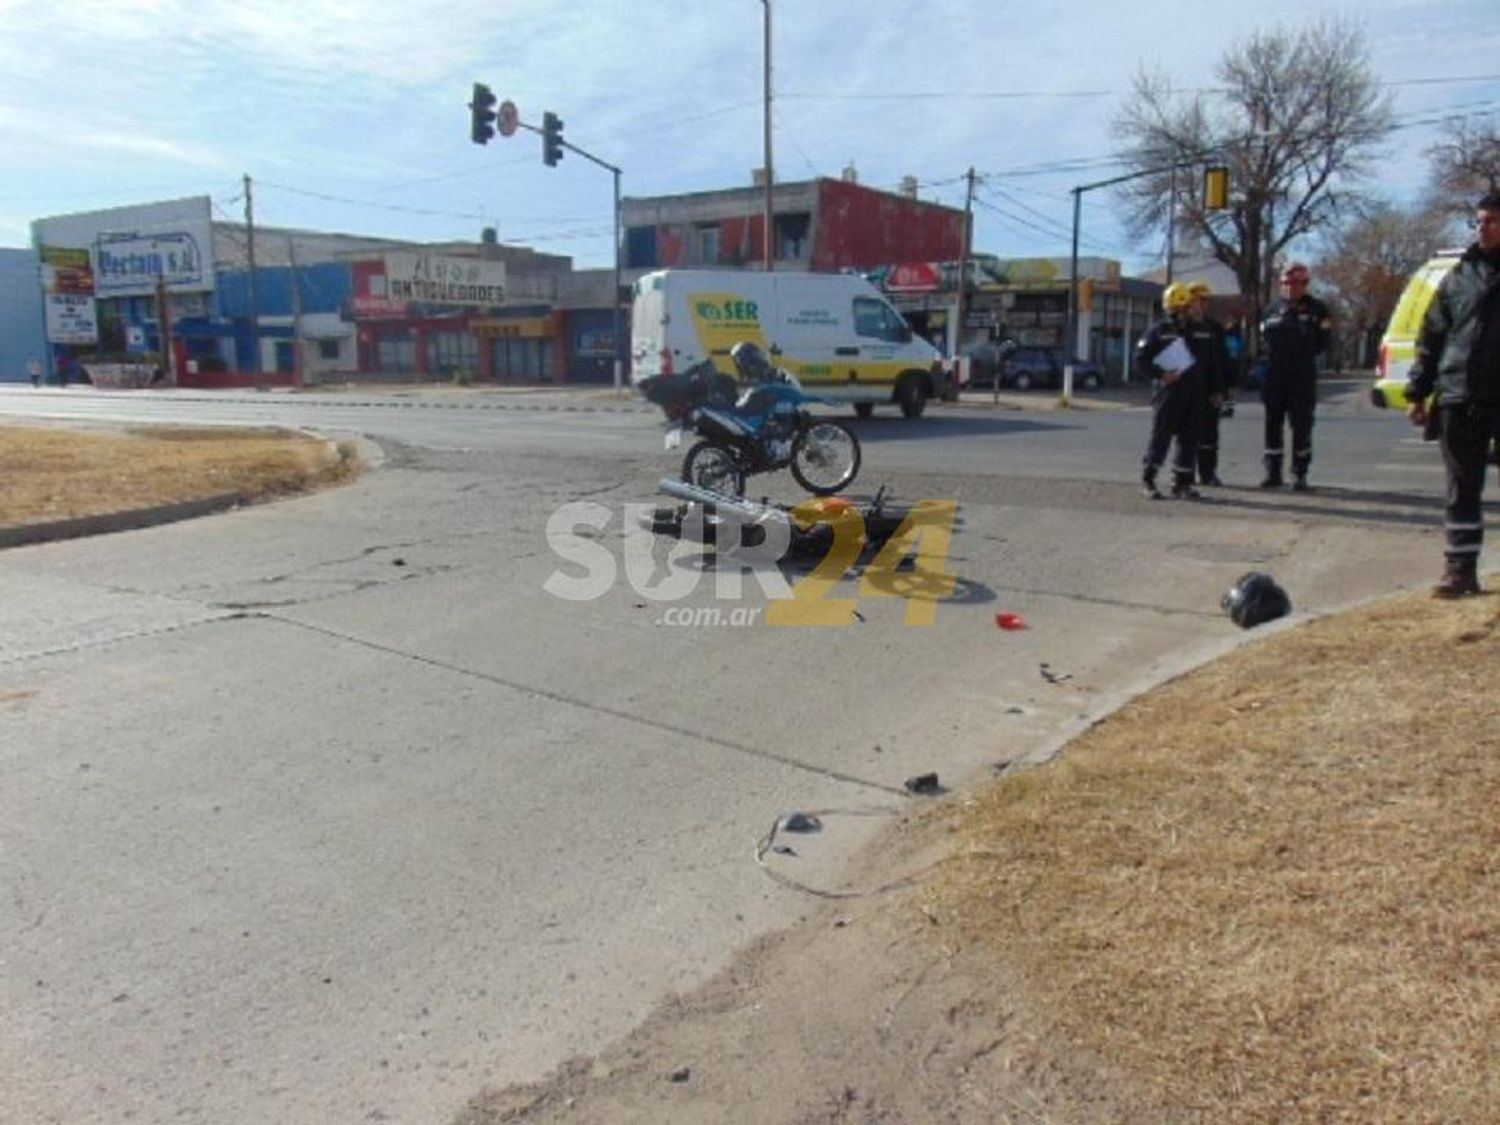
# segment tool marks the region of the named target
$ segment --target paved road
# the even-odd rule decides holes
[[[526,1079],[624,1033],[666,993],[703,979],[749,939],[795,920],[808,899],[758,869],[753,847],[782,812],[827,809],[827,832],[768,862],[808,886],[840,889],[844,859],[917,804],[902,781],[933,769],[950,785],[980,783],[997,761],[1041,755],[1131,692],[1240,639],[1216,609],[1219,593],[1245,568],[1272,569],[1304,612],[1318,612],[1428,578],[1438,554],[1435,457],[1390,420],[1335,402],[1320,423],[1319,492],[1306,497],[1230,488],[1207,504],[1150,503],[1135,492],[1132,466],[1147,420],[1141,412],[1036,415],[949,406],[911,428],[889,418],[866,422],[867,474],[907,497],[958,498],[962,514],[948,557],[959,586],[928,627],[906,624],[908,603],[855,576],[832,592],[858,601],[848,627],[773,627],[757,589],[733,593],[686,554],[627,535],[626,503],[649,503],[664,466],[658,421],[647,412],[508,400],[484,407],[235,402],[37,392],[0,393],[0,413],[53,398],[67,412],[274,420],[378,434],[385,465],[340,491],[161,528],[0,552],[0,851],[5,857],[0,915],[0,1121],[442,1121],[482,1084]],[[599,503],[609,524],[584,541],[610,557],[618,578],[593,600],[567,601],[543,593],[548,581],[582,573],[550,548],[544,530],[565,503]],[[681,608],[755,610],[755,626],[671,624]],[[1251,417],[1235,421],[1231,480],[1254,469]],[[655,601],[665,582],[692,585],[678,602]],[[1022,614],[1026,631],[996,629],[1000,610]]]

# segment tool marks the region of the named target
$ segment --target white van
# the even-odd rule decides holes
[[[810,393],[852,403],[860,417],[868,416],[877,404],[895,403],[909,419],[919,416],[930,398],[943,396],[948,377],[937,350],[912,332],[900,315],[871,283],[856,275],[705,270],[661,270],[642,276],[633,287],[631,381],[638,387],[659,376],[681,372],[707,358],[723,373],[735,375],[729,351],[737,342],[750,341],[763,347],[776,365],[792,371]]]

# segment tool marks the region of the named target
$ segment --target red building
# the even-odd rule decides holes
[[[822,272],[872,269],[891,262],[956,260],[964,251],[964,212],[959,209],[916,199],[914,195],[881,191],[850,180],[821,179],[773,186],[773,255],[776,268]],[[675,267],[760,268],[764,264],[765,188],[754,187],[649,198],[627,198],[622,201],[622,223],[625,228],[624,267],[634,276],[650,270]]]

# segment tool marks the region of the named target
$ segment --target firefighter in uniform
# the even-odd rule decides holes
[[[1220,417],[1232,388],[1231,362],[1226,342],[1226,332],[1222,324],[1208,315],[1212,288],[1206,281],[1199,280],[1188,283],[1193,299],[1193,324],[1194,352],[1205,356],[1204,368],[1200,377],[1203,383],[1203,403],[1197,436],[1197,476],[1200,486],[1220,487],[1224,484],[1218,475]]]
[[[1163,498],[1155,479],[1175,439],[1172,497],[1195,500],[1200,496],[1193,483],[1197,467],[1197,432],[1203,409],[1203,368],[1209,359],[1205,337],[1196,336],[1192,318],[1193,296],[1187,284],[1175,283],[1165,289],[1162,300],[1166,316],[1151,327],[1137,345],[1136,362],[1143,369],[1154,370],[1156,383],[1153,398],[1153,423],[1142,474],[1145,494],[1153,499]],[[1191,357],[1185,367],[1162,359],[1165,353],[1180,341]]]
[[[1441,282],[1429,306],[1417,342],[1415,363],[1406,390],[1409,418],[1418,425],[1426,425],[1429,408],[1438,410],[1438,436],[1447,475],[1444,574],[1432,594],[1443,599],[1479,594],[1478,560],[1483,540],[1482,492],[1487,463],[1500,440],[1500,193],[1490,193],[1478,202],[1475,240]],[[1429,407],[1427,397],[1437,391],[1437,407]]]
[[[1267,310],[1260,329],[1268,360],[1262,397],[1265,405],[1265,475],[1261,488],[1282,487],[1284,424],[1289,418],[1291,431],[1293,488],[1298,491],[1308,490],[1307,474],[1313,454],[1311,437],[1316,399],[1316,358],[1327,347],[1332,325],[1327,305],[1307,293],[1309,273],[1305,265],[1293,262],[1281,274],[1282,297]]]

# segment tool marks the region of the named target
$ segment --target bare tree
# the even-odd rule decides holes
[[[1339,366],[1371,366],[1375,361],[1375,349],[1410,275],[1447,241],[1448,222],[1442,214],[1430,208],[1403,210],[1384,203],[1361,209],[1332,236],[1315,269],[1320,296],[1333,306],[1339,330]]]
[[[1133,145],[1132,163],[1143,175],[1123,187],[1131,225],[1137,238],[1167,228],[1170,219],[1185,233],[1202,242],[1236,275],[1242,294],[1251,299],[1256,324],[1270,297],[1278,258],[1292,241],[1327,227],[1356,197],[1354,189],[1393,123],[1389,97],[1380,93],[1359,28],[1343,23],[1320,23],[1294,33],[1279,29],[1256,34],[1231,48],[1217,66],[1223,88],[1183,98],[1175,95],[1168,78],[1141,74],[1115,125]],[[1211,163],[1230,169],[1231,203],[1225,211],[1205,211],[1197,177]]]
[[[1431,162],[1432,180],[1431,190],[1435,206],[1451,217],[1470,218],[1475,202],[1484,195],[1500,191],[1500,131],[1494,123],[1459,117],[1446,122],[1439,140],[1428,148],[1426,154]]]

